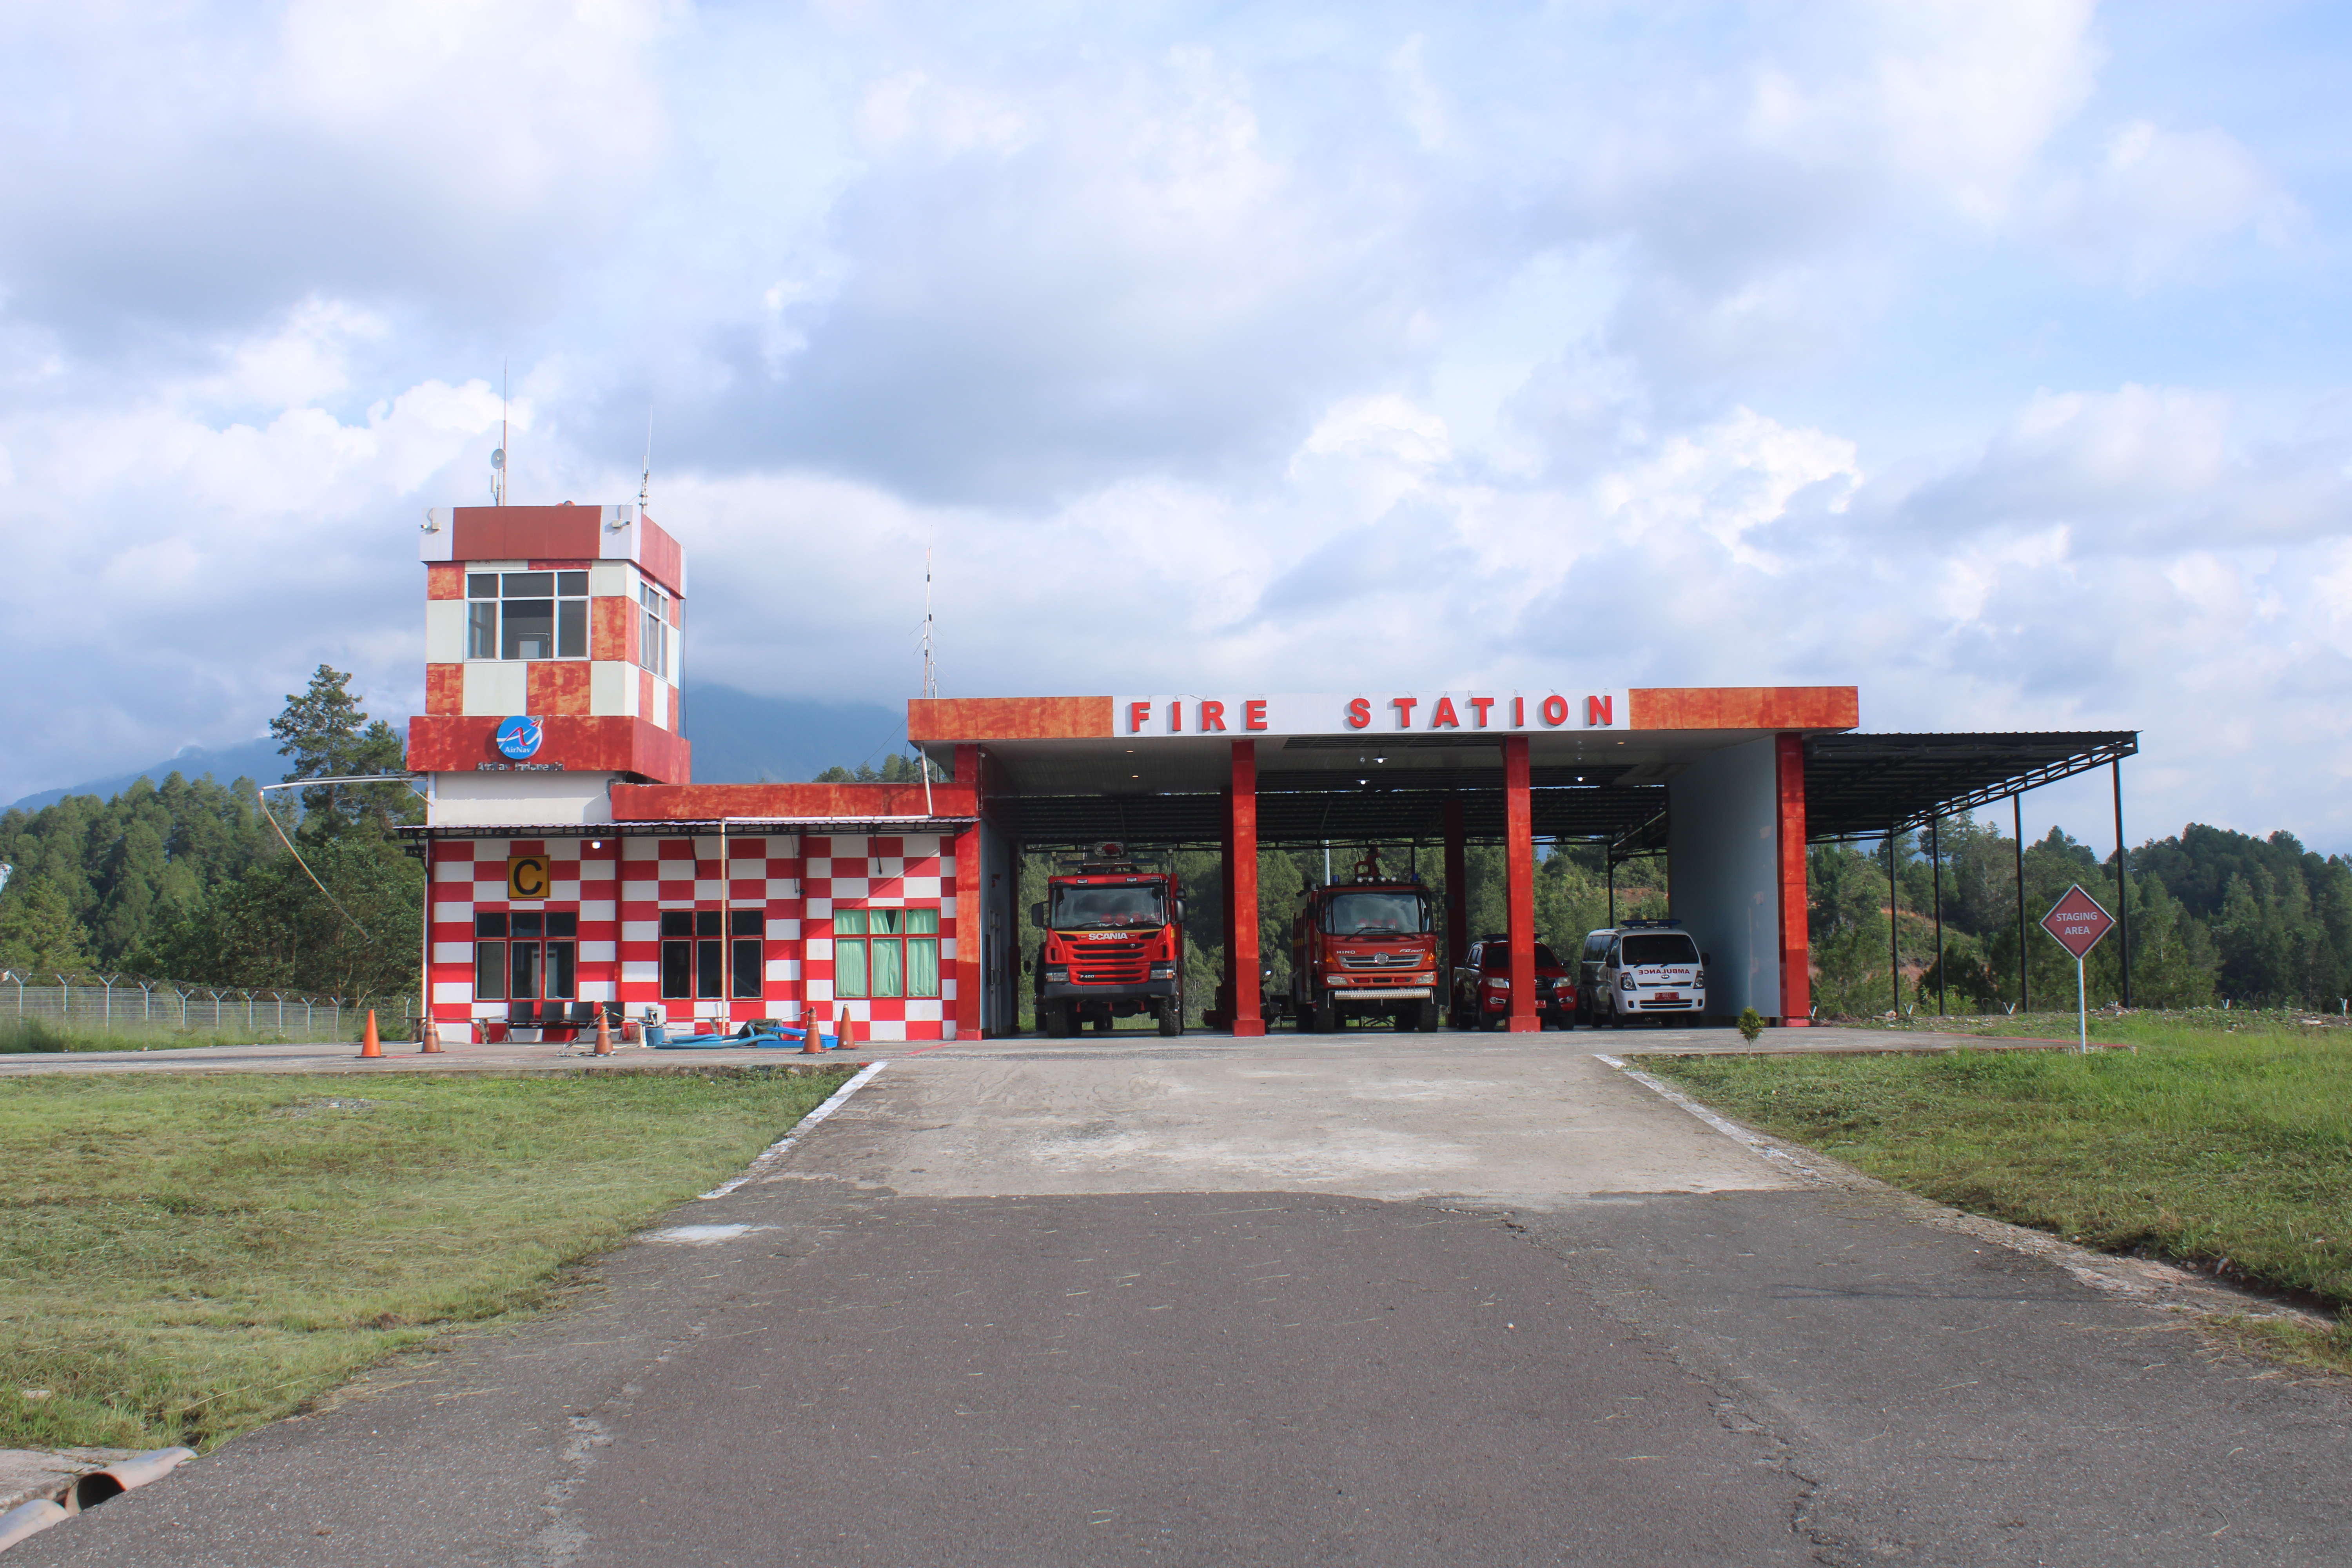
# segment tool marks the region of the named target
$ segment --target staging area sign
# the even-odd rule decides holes
[[[2116,922],[2078,883],[2073,885],[2039,923],[2076,959],[2078,984],[2078,1051],[2087,1053],[2087,998],[2084,957]]]
[[[1353,693],[1118,696],[1113,699],[1113,733],[1121,738],[1217,735],[1339,735],[1406,733],[1465,736],[1591,730],[1622,730],[1630,727],[1629,695],[1625,689],[1596,690],[1538,689],[1508,691],[1362,692]]]
[[[2095,900],[2078,885],[2073,885],[2039,923],[2080,962],[2116,922]]]

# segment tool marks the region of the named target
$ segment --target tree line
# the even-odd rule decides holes
[[[208,774],[192,781],[174,772],[159,786],[142,778],[110,800],[71,795],[38,811],[0,814],[0,863],[11,868],[0,895],[0,966],[36,980],[61,973],[121,973],[207,985],[354,996],[413,991],[417,983],[424,888],[422,868],[393,834],[396,825],[421,820],[421,804],[404,784],[321,784],[265,795],[247,777],[223,785]],[[400,733],[363,711],[347,674],[322,665],[270,726],[289,761],[286,781],[398,773],[404,763]]]
[[[38,811],[0,815],[0,966],[26,973],[122,972],[204,984],[352,995],[394,993],[415,986],[424,906],[423,869],[393,829],[421,819],[421,803],[404,784],[321,784],[263,795],[248,778],[224,784],[172,774],[160,786],[142,779],[110,800],[71,795]],[[2016,844],[1996,826],[1959,815],[1887,840],[1812,846],[1807,860],[1814,996],[1823,1015],[1864,1015],[1919,1005],[1977,1012],[2017,1004],[2023,986],[2037,1007],[2071,1002],[2073,962],[2032,923],[2075,881],[2116,910],[2116,861],[2055,828],[2023,851],[2027,931],[2020,950]],[[2284,830],[2265,838],[2193,823],[2174,837],[2141,844],[2126,858],[2133,1002],[2162,1008],[2238,1003],[2332,1007],[2352,992],[2352,859],[2309,851]],[[401,772],[400,734],[364,711],[345,674],[322,665],[271,725],[293,781]],[[1609,923],[1611,878],[1597,843],[1539,844],[1533,898],[1538,938],[1570,959],[1584,932]],[[1223,972],[1222,881],[1216,850],[1173,851],[1189,905],[1187,995],[1196,1017]],[[1287,985],[1289,926],[1305,887],[1326,877],[1325,851],[1316,847],[1260,854],[1260,956],[1277,990]],[[1466,849],[1464,890],[1471,941],[1506,928],[1503,850],[1495,845]],[[1670,869],[1664,853],[1622,862],[1614,870],[1618,918],[1666,914]],[[2121,998],[2123,943],[2112,935],[2092,952],[2085,976],[2094,1005]],[[1442,852],[1428,846],[1382,849],[1384,874],[1416,872],[1442,899],[1446,891]],[[917,759],[892,753],[880,767],[829,768],[817,782],[912,782],[922,777]],[[1034,956],[1039,935],[1027,922],[1050,860],[1029,856],[1017,904],[1023,957]],[[1364,848],[1334,845],[1328,868],[1344,880]],[[1941,879],[1944,944],[1937,955],[1933,909]]]

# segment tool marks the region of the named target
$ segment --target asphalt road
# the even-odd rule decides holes
[[[1879,1192],[1821,1180],[1714,1130],[1586,1054],[1621,1039],[1549,1036],[1163,1044],[989,1045],[899,1058],[761,1180],[684,1211],[610,1258],[561,1314],[383,1368],[331,1411],[274,1426],[16,1549],[9,1564],[1496,1563],[2338,1563],[2352,1560],[2352,1407],[2341,1384],[2286,1375],[2220,1352],[2177,1314]]]

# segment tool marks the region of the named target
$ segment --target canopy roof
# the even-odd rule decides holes
[[[2137,731],[1973,734],[1817,734],[1807,737],[1807,836],[1813,841],[1874,836],[1986,804],[2136,753]],[[1448,803],[1458,803],[1467,842],[1500,843],[1505,830],[1500,747],[1328,746],[1295,739],[1262,747],[1257,782],[1258,838],[1267,847],[1324,843],[1442,843]],[[1034,768],[992,746],[1007,773],[1008,790],[988,801],[1019,841],[1033,847],[1083,847],[1109,841],[1160,846],[1218,844],[1225,830],[1226,805],[1209,769],[1188,765],[1179,787],[1153,789],[1144,763],[1124,751],[1109,771],[1076,765],[1076,757],[1045,759]],[[1647,754],[1624,762],[1539,757],[1530,770],[1532,831],[1536,837],[1605,839],[1625,854],[1664,847],[1668,780],[1692,759]]]

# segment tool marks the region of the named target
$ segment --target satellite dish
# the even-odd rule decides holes
[[[506,451],[501,447],[493,451],[490,459],[490,465],[494,470],[503,470],[506,465]]]

